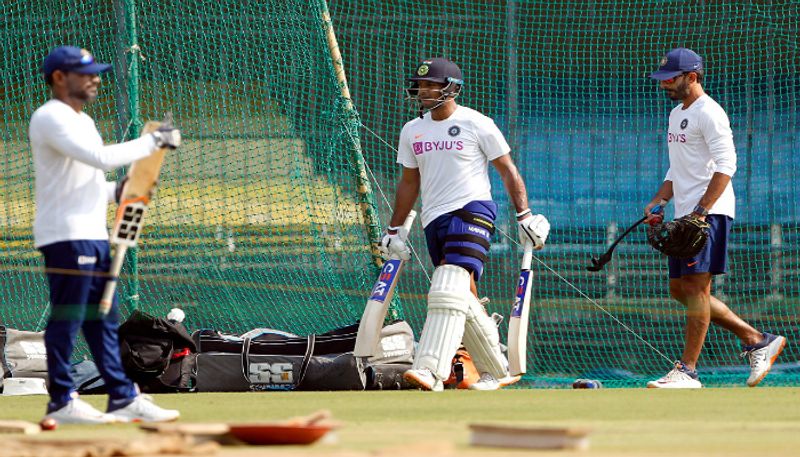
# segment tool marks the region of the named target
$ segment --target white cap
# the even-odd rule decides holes
[[[46,383],[45,379],[39,378],[11,377],[3,380],[3,396],[10,396],[33,395],[46,395],[47,393]]]

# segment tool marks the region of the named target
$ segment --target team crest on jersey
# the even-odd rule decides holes
[[[680,128],[683,129],[685,129],[687,127],[688,123],[688,119],[683,119],[680,124]]]
[[[456,125],[454,125],[448,129],[448,134],[453,137],[455,137],[459,135],[460,131],[460,127]]]
[[[417,71],[418,76],[425,76],[429,71],[429,66],[426,64],[424,64],[420,66]]]

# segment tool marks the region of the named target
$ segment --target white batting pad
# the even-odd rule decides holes
[[[467,302],[468,304],[463,342],[465,348],[472,358],[476,368],[480,373],[487,372],[500,379],[508,375],[508,362],[503,354],[499,339],[499,333],[496,323],[487,313],[477,298],[470,294],[471,299]]]
[[[475,298],[470,291],[470,274],[461,267],[453,265],[443,265],[438,267],[434,271],[428,296],[428,313],[420,338],[418,350],[412,368],[417,369],[424,368],[430,370],[438,378],[444,380],[450,376],[452,359],[461,343],[464,330],[469,297]]]

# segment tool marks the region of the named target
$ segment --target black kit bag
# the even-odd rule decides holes
[[[128,376],[137,383],[143,392],[155,393],[195,391],[196,365],[196,344],[182,323],[150,315],[136,310],[119,328],[119,337],[122,362]]]
[[[364,390],[365,378],[363,362],[352,355],[358,324],[341,328],[319,335],[314,334],[303,337],[270,329],[260,329],[249,332],[241,337],[204,329],[193,334],[199,350],[197,361],[197,390],[203,392],[224,391],[228,392],[274,390]]]

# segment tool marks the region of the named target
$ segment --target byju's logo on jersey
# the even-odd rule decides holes
[[[680,128],[683,129],[685,129],[687,127],[688,123],[688,119],[683,119],[680,124]]]
[[[412,142],[413,150],[415,155],[420,155],[426,152],[445,150],[454,150],[458,151],[463,150],[463,141],[460,140],[456,141],[430,141]]]
[[[459,135],[460,131],[460,127],[458,125],[454,125],[448,129],[448,133],[451,137],[455,137]]]
[[[668,143],[686,143],[687,141],[686,134],[684,133],[680,133],[680,134],[668,132]]]

